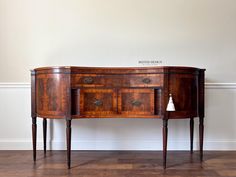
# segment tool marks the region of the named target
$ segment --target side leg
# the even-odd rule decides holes
[[[69,170],[71,166],[71,120],[67,119],[69,120],[66,120],[67,128],[66,127],[67,139],[67,165]]]
[[[204,117],[199,117],[199,135],[200,149],[200,161],[204,160],[203,159],[203,143],[204,129]]]
[[[192,116],[190,119],[190,149],[191,155],[193,152],[193,144],[194,130],[194,119]]]
[[[36,145],[37,141],[36,143],[37,135],[37,118],[36,117],[32,117],[32,135],[33,149],[33,160],[36,161]]]
[[[47,120],[45,117],[43,120],[43,135],[44,149],[44,155],[46,155],[46,150],[47,136]]]
[[[167,144],[168,130],[168,119],[163,119],[163,168],[166,169],[166,165],[167,153]]]

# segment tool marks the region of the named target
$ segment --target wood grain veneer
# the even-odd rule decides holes
[[[56,118],[62,118],[66,120],[67,137],[67,164],[69,169],[71,162],[71,123],[72,119],[90,118],[142,118],[163,119],[163,167],[166,168],[167,148],[168,120],[171,119],[190,118],[190,149],[192,153],[193,139],[194,117],[199,117],[200,157],[202,161],[203,155],[204,110],[204,75],[205,69],[201,69],[192,67],[170,67],[166,66],[160,67],[112,67],[80,67],[72,66],[70,67],[64,66],[62,67],[47,67],[37,68],[31,71],[31,109],[33,141],[33,157],[36,161],[36,136],[37,126],[36,117],[44,118],[43,125],[44,131],[44,142],[46,141],[46,133],[47,119]],[[172,95],[176,110],[171,112],[166,111],[170,93]],[[44,143],[44,151],[46,152],[46,144]]]

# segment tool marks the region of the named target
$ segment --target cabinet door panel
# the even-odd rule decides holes
[[[49,117],[54,116],[52,117],[58,118],[65,117],[67,113],[69,93],[68,95],[68,76],[63,74],[39,74],[41,75],[37,75],[36,86],[36,110],[37,116],[44,117]]]
[[[154,89],[120,89],[118,93],[118,112],[121,114],[128,115],[126,114],[135,115],[153,115],[154,113]]]
[[[79,90],[75,90],[76,94],[72,95],[74,101],[73,101],[75,105],[73,109],[72,110],[73,114],[82,115],[90,115],[92,116],[97,115],[101,116],[102,115],[116,114],[117,112],[117,93],[115,89],[77,89]]]
[[[197,109],[198,99],[198,94],[197,96],[198,90],[198,80],[197,75],[193,75],[187,74],[186,75],[180,74],[172,74],[170,78],[169,85],[169,91],[172,95],[176,111],[172,112],[170,112],[170,117],[179,118],[186,118],[193,117],[197,116],[198,108]]]

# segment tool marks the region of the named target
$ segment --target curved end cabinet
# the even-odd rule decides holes
[[[67,147],[67,164],[69,169],[71,165],[71,119],[94,118],[142,118],[163,119],[163,167],[166,168],[168,119],[181,119],[186,118],[190,119],[190,146],[191,154],[193,151],[193,140],[194,118],[199,117],[199,125],[200,159],[202,162],[203,154],[203,133],[204,127],[203,123],[204,117],[204,75],[205,69],[189,67],[172,67],[165,66],[161,67],[136,67],[132,68],[128,67],[119,68],[97,67],[47,67],[37,68],[31,71],[31,104],[33,152],[33,159],[36,160],[36,138],[37,126],[36,117],[43,118],[44,150],[46,155],[47,119],[66,119]]]

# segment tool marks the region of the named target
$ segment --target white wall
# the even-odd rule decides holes
[[[138,66],[138,60],[147,59],[159,59],[163,60],[163,65],[182,65],[202,67],[207,68],[207,80],[210,82],[236,82],[236,72],[233,71],[236,64],[236,54],[235,50],[236,42],[236,0],[0,0],[0,82],[29,82],[29,69],[40,66],[53,65],[79,65],[102,66]]]
[[[0,117],[1,121],[0,128],[0,149],[31,149],[30,89],[29,83],[30,78],[29,69],[41,66],[62,65],[111,66],[139,66],[138,60],[162,60],[164,65],[182,65],[206,68],[206,81],[211,84],[206,87],[206,130],[205,149],[236,149],[236,113],[234,109],[236,105],[236,74],[235,70],[236,62],[236,0],[230,0],[0,0]],[[161,149],[161,120],[103,119],[105,120],[79,120],[73,122],[73,149]],[[170,121],[169,149],[188,149],[188,120],[178,121]],[[64,149],[64,121],[55,120],[50,123],[53,134],[49,135],[53,149]],[[39,140],[42,139],[40,126],[39,128]]]

